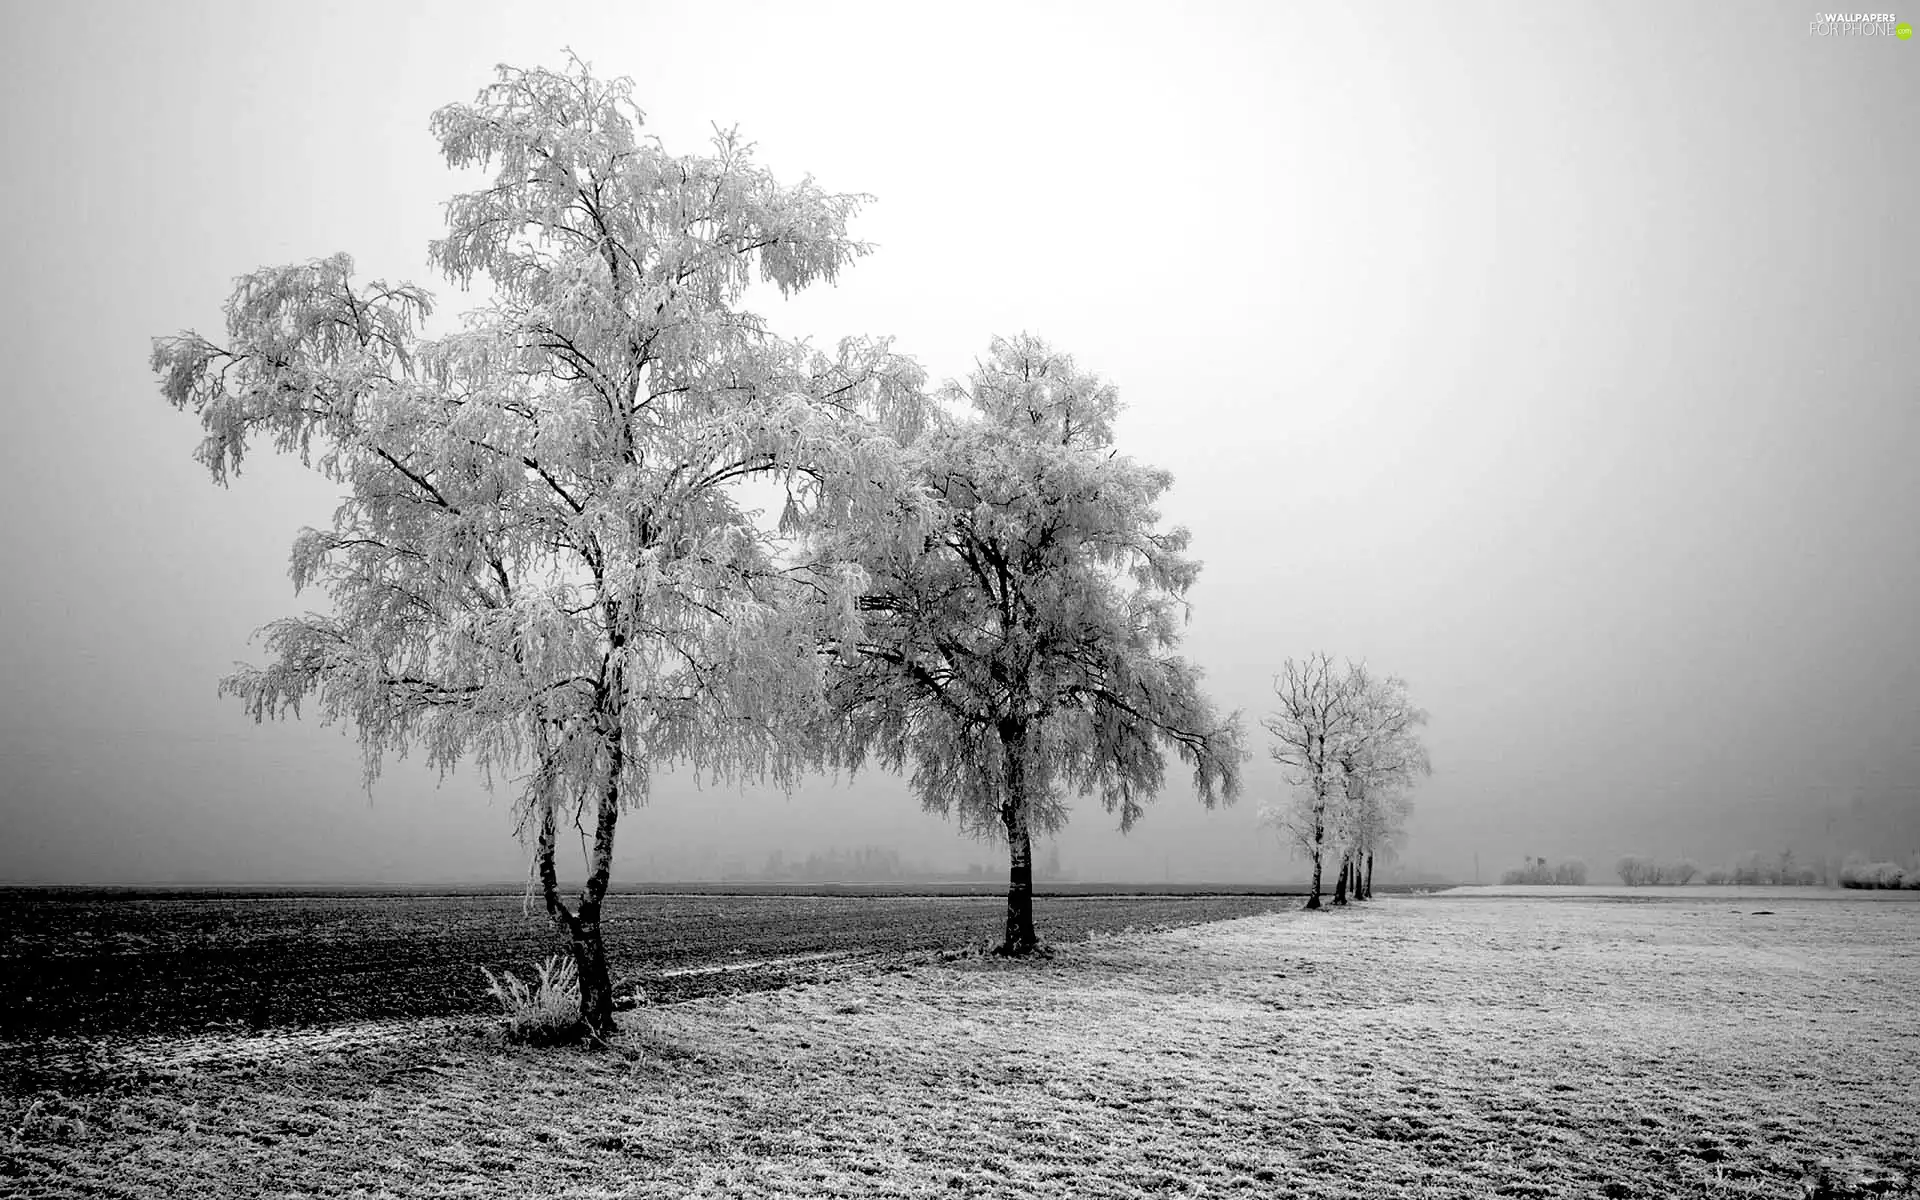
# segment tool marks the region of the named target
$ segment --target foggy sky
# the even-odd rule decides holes
[[[334,487],[262,452],[225,492],[191,459],[198,423],[166,407],[147,368],[150,338],[190,327],[217,337],[234,277],[258,267],[350,251],[360,278],[411,279],[435,290],[444,318],[472,303],[424,263],[458,179],[439,160],[426,117],[489,83],[495,62],[561,67],[569,45],[606,77],[623,73],[670,152],[699,152],[713,122],[738,126],[780,175],[876,196],[853,226],[878,252],[795,301],[753,297],[781,334],[890,334],[938,380],[965,374],[993,335],[1035,331],[1119,386],[1121,449],[1175,473],[1165,515],[1192,528],[1202,572],[1186,646],[1222,709],[1244,709],[1255,755],[1240,805],[1208,814],[1179,777],[1127,838],[1088,800],[1059,841],[1062,864],[1085,878],[1298,879],[1254,812],[1282,788],[1257,725],[1282,660],[1321,650],[1403,676],[1426,709],[1435,775],[1418,789],[1408,863],[1447,876],[1494,875],[1524,854],[1585,857],[1603,878],[1617,855],[1920,850],[1920,214],[1920,41],[1810,37],[1804,5],[1529,4],[1470,5],[612,5],[553,14],[528,5],[9,5],[1,16],[6,420],[0,459],[0,882],[494,880],[524,875],[506,792],[395,762],[368,799],[352,737],[308,721],[256,727],[214,687],[266,620],[325,602],[293,595],[285,572],[292,535],[331,516]],[[875,843],[936,865],[1005,860],[917,808],[900,780],[876,774],[793,794],[657,780],[653,806],[622,821],[615,877],[655,872],[704,847],[742,860]]]

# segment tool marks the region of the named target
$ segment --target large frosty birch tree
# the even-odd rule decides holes
[[[652,771],[673,764],[706,774],[784,778],[818,760],[816,743],[795,733],[795,717],[819,711],[819,613],[850,612],[857,571],[810,563],[806,604],[785,584],[798,565],[738,501],[740,481],[768,477],[786,483],[788,533],[884,497],[895,424],[910,428],[921,399],[919,375],[874,344],[847,343],[833,362],[782,343],[738,303],[754,273],[787,292],[833,277],[866,249],[846,232],[860,198],[776,181],[729,132],[706,155],[674,156],[641,135],[628,79],[597,80],[578,62],[567,73],[504,68],[474,103],[441,108],[431,122],[450,166],[487,168],[490,183],[447,204],[448,236],[431,244],[431,260],[460,285],[485,275],[495,298],[445,338],[419,336],[430,297],[414,286],[356,282],[348,256],[258,271],[238,281],[221,343],[190,332],[156,341],[152,359],[169,402],[198,415],[206,432],[197,457],[223,485],[260,440],[293,454],[347,491],[329,528],[304,530],[291,552],[295,587],[323,586],[334,610],[275,621],[263,632],[271,660],[222,681],[261,720],[316,697],[324,718],[357,727],[370,786],[386,753],[416,748],[443,771],[468,758],[485,772],[520,767],[522,831],[531,835],[547,911],[569,941],[579,970],[585,1023],[600,1034],[613,1028],[610,977],[600,930],[619,814],[645,800]],[[593,829],[584,885],[571,903],[560,894],[554,844],[563,820]]]
[[[1208,806],[1237,796],[1242,753],[1236,715],[1222,720],[1200,690],[1201,671],[1174,652],[1199,564],[1186,556],[1187,530],[1158,530],[1155,503],[1172,476],[1118,455],[1112,444],[1117,392],[1035,338],[996,341],[967,385],[950,384],[943,398],[971,415],[946,414],[904,448],[907,464],[934,510],[849,524],[838,531],[869,575],[859,637],[840,641],[830,696],[844,719],[843,756],[856,767],[870,755],[896,771],[912,763],[911,785],[927,808],[958,817],[971,832],[1005,838],[1011,856],[1003,954],[1026,954],[1040,945],[1033,918],[1032,834],[1062,826],[1070,794],[1095,794],[1126,831],[1163,783],[1167,749],[1186,761],[1200,800]]]

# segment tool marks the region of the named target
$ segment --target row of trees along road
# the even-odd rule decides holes
[[[349,256],[257,271],[238,280],[221,344],[191,332],[155,340],[152,362],[169,403],[200,418],[199,461],[224,485],[261,438],[344,487],[331,527],[302,531],[291,553],[295,587],[323,586],[333,611],[274,621],[263,631],[270,660],[221,681],[259,719],[297,713],[303,699],[358,730],[370,787],[387,753],[419,748],[443,772],[462,759],[520,782],[517,808],[549,913],[573,950],[585,1023],[602,1036],[613,1029],[613,996],[600,927],[620,813],[645,801],[655,769],[792,784],[805,771],[873,762],[907,771],[922,803],[1007,840],[1011,861],[1004,952],[1033,950],[1031,835],[1064,822],[1066,793],[1093,794],[1128,827],[1162,783],[1167,750],[1183,758],[1206,805],[1235,798],[1243,753],[1237,714],[1222,719],[1199,691],[1200,672],[1174,653],[1183,595],[1198,574],[1183,530],[1160,531],[1154,504],[1171,479],[1113,450],[1114,390],[1034,338],[999,340],[969,381],[929,394],[919,367],[877,340],[845,339],[831,356],[779,338],[739,302],[755,274],[788,293],[834,276],[869,249],[846,231],[863,198],[777,182],[729,132],[706,155],[674,156],[641,133],[628,79],[597,80],[577,59],[568,71],[504,69],[473,103],[442,107],[431,120],[448,165],[491,170],[491,185],[453,198],[430,260],[457,284],[489,279],[493,298],[442,338],[420,332],[432,301],[417,286],[355,281]],[[571,900],[559,888],[555,833],[567,819],[594,829],[584,884]],[[777,523],[744,506],[742,484],[784,495]]]
[[[1271,738],[1270,755],[1283,769],[1292,791],[1286,803],[1262,806],[1260,819],[1312,865],[1308,909],[1320,909],[1325,866],[1331,856],[1339,861],[1333,904],[1371,897],[1375,856],[1392,852],[1412,807],[1406,791],[1419,776],[1431,773],[1429,757],[1419,734],[1428,714],[1409,703],[1405,681],[1352,664],[1337,670],[1329,656],[1318,652],[1301,661],[1288,660],[1273,684],[1279,706],[1262,720]]]

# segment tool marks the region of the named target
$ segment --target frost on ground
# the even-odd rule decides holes
[[[1920,1142],[1920,907],[1833,902],[1537,903],[1520,898],[1383,899],[1349,912],[1283,914],[1163,932],[1093,938],[1036,963],[963,960],[627,1013],[616,1053],[507,1049],[480,1022],[461,1019],[322,1040],[278,1039],[274,1055],[239,1052],[247,1038],[185,1042],[171,1058],[153,1041],[107,1050],[97,1088],[0,1097],[0,1191],[33,1195],[782,1196],[1792,1196],[1822,1161],[1851,1183],[1900,1180]]]

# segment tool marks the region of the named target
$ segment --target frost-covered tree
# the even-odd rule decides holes
[[[1261,720],[1271,737],[1269,756],[1282,767],[1292,792],[1284,805],[1262,807],[1261,822],[1279,831],[1290,847],[1308,859],[1312,872],[1308,909],[1321,909],[1324,862],[1336,815],[1331,811],[1342,785],[1336,751],[1357,717],[1347,697],[1347,674],[1337,671],[1328,655],[1316,652],[1302,661],[1287,659],[1272,685],[1280,706]]]
[[[1351,818],[1353,833],[1353,895],[1355,899],[1372,899],[1376,858],[1392,861],[1403,843],[1406,822],[1412,811],[1412,798],[1403,788],[1390,787],[1365,794],[1356,805]]]
[[[530,836],[547,911],[572,945],[587,1026],[601,1035],[613,1028],[610,976],[600,931],[619,814],[645,801],[653,771],[675,765],[709,776],[789,779],[820,756],[799,723],[821,709],[817,630],[852,608],[857,569],[785,558],[787,544],[743,507],[738,484],[757,478],[786,484],[788,534],[883,502],[896,430],[910,429],[923,402],[918,372],[873,343],[844,343],[836,360],[779,341],[738,302],[755,275],[787,293],[834,276],[867,249],[846,231],[861,198],[776,181],[732,132],[717,133],[710,154],[672,155],[642,134],[628,79],[598,80],[577,59],[568,71],[502,69],[474,103],[442,107],[431,122],[449,166],[487,169],[488,186],[453,198],[431,261],[459,285],[487,277],[494,298],[444,338],[420,335],[430,297],[416,286],[355,282],[347,255],[255,272],[238,281],[222,343],[191,333],[156,340],[152,359],[169,402],[198,416],[206,432],[197,457],[223,485],[261,439],[334,480],[347,492],[329,527],[303,531],[291,552],[295,588],[321,585],[334,610],[275,621],[263,631],[271,660],[222,681],[261,720],[316,697],[324,718],[357,728],[370,787],[386,754],[417,749],[444,774],[459,760],[517,773],[522,834]],[[562,820],[593,827],[585,883],[570,905],[559,890],[554,844]]]
[[[1337,887],[1335,903],[1343,903],[1348,889],[1355,898],[1370,898],[1375,855],[1397,835],[1412,807],[1406,791],[1418,777],[1431,773],[1430,758],[1419,733],[1429,715],[1411,704],[1403,678],[1375,676],[1364,665],[1350,666],[1341,686],[1351,717],[1334,737],[1332,757],[1342,779],[1337,822],[1343,847],[1342,885]]]
[[[1272,831],[1285,851],[1315,865],[1316,847],[1324,847],[1326,839],[1326,810],[1323,803],[1318,803],[1311,788],[1304,786],[1290,786],[1280,801],[1260,804],[1257,815],[1259,827]],[[1319,874],[1316,869],[1314,895],[1310,897],[1307,907],[1318,908]]]
[[[1268,752],[1283,768],[1291,793],[1286,803],[1262,807],[1261,821],[1312,864],[1312,888],[1306,908],[1319,909],[1326,855],[1337,850],[1340,859],[1333,903],[1345,904],[1349,895],[1370,896],[1373,858],[1396,837],[1411,804],[1403,792],[1416,776],[1431,771],[1418,731],[1428,715],[1409,703],[1403,679],[1375,676],[1362,664],[1336,669],[1329,656],[1318,652],[1301,661],[1287,660],[1273,685],[1281,706],[1262,720],[1273,739]]]
[[[1157,530],[1156,500],[1172,482],[1169,474],[1119,455],[1113,447],[1113,422],[1121,407],[1114,389],[1034,337],[998,340],[966,385],[949,384],[943,398],[971,415],[947,411],[904,449],[932,511],[841,527],[842,548],[822,557],[858,556],[868,576],[860,636],[839,641],[831,697],[843,720],[841,758],[856,769],[870,757],[896,771],[912,765],[911,786],[927,809],[954,815],[973,833],[1005,838],[1011,857],[1003,953],[1024,955],[1040,945],[1033,918],[1031,837],[1064,824],[1069,796],[1095,794],[1128,830],[1163,783],[1167,748],[1184,759],[1203,804],[1236,798],[1242,752],[1237,714],[1222,720],[1200,690],[1201,671],[1174,653],[1199,564],[1186,555],[1186,529]]]

